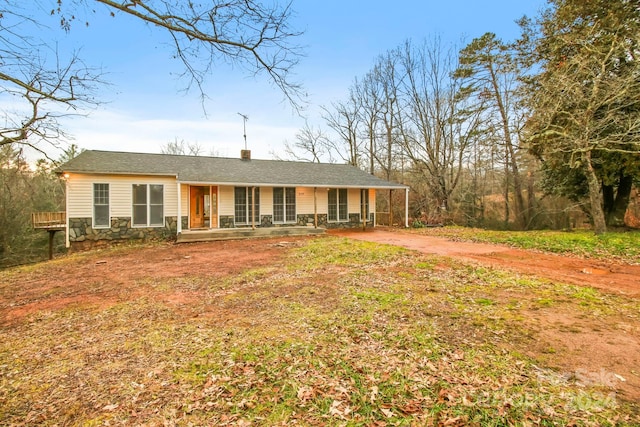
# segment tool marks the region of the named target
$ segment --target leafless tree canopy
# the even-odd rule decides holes
[[[292,80],[292,71],[303,52],[293,42],[301,33],[289,27],[293,12],[289,3],[267,2],[248,0],[217,0],[200,2],[177,0],[41,0],[36,3],[6,0],[0,8],[0,105],[3,122],[0,131],[0,145],[19,143],[33,146],[43,151],[37,144],[43,141],[55,144],[65,135],[59,124],[59,117],[69,114],[83,114],[101,101],[95,98],[96,90],[102,83],[103,71],[84,63],[78,52],[61,52],[48,40],[39,39],[34,35],[53,30],[47,23],[55,22],[63,31],[72,32],[75,25],[90,25],[91,19],[101,13],[108,13],[115,19],[121,19],[124,14],[156,28],[171,40],[174,48],[173,57],[182,63],[182,77],[186,79],[186,89],[196,88],[204,101],[206,97],[204,82],[217,64],[226,62],[243,69],[250,74],[265,74],[296,110],[301,109],[305,101],[301,86]]]
[[[329,162],[333,163],[331,145],[325,133],[319,128],[314,127],[307,123],[295,136],[295,140],[293,143],[285,142],[284,153],[287,158],[291,158],[297,161],[303,161],[316,163],[320,163],[325,156],[328,157]],[[282,157],[277,153],[272,153],[277,160]]]
[[[92,97],[97,85],[101,83],[101,71],[88,66],[83,63],[76,52],[64,53],[58,52],[55,46],[48,45],[43,41],[29,36],[31,30],[37,30],[39,24],[31,19],[17,6],[10,10],[11,4],[6,4],[5,9],[0,11],[0,113],[2,117],[2,124],[0,128],[0,145],[19,143],[33,146],[38,149],[37,142],[45,141],[56,145],[64,131],[59,125],[58,121],[62,116],[80,113],[98,102]]]
[[[293,39],[302,34],[289,26],[293,11],[289,2],[281,6],[278,2],[249,0],[218,0],[201,2],[174,0],[135,0],[131,1],[93,0],[105,5],[113,11],[125,13],[168,32],[175,48],[175,55],[184,65],[183,76],[188,79],[189,87],[196,85],[202,95],[206,95],[202,85],[218,61],[226,61],[243,68],[251,74],[266,73],[272,82],[296,108],[301,107],[302,89],[300,85],[292,81],[292,72],[302,53],[300,47],[291,43]]]
[[[345,99],[324,108],[323,117],[332,132],[328,146],[335,157],[389,179],[397,179],[412,187],[411,211],[415,216],[445,211],[471,225],[484,223],[488,205],[493,211],[492,226],[527,229],[551,226],[564,228],[591,220],[596,233],[604,232],[607,226],[623,226],[632,191],[640,179],[640,18],[638,0],[547,0],[548,7],[533,20],[523,17],[520,21],[522,33],[519,39],[505,43],[490,31],[473,40],[457,53],[441,43],[437,36],[419,45],[409,41],[379,56],[373,68],[363,76],[356,77]]]

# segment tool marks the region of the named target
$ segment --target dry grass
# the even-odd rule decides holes
[[[638,302],[597,294],[596,290],[579,296],[575,288],[450,263],[446,259],[422,256],[392,247],[323,237],[290,249],[270,267],[251,269],[226,277],[189,277],[156,279],[153,275],[123,284],[123,291],[133,296],[105,304],[93,301],[43,311],[3,326],[0,347],[0,425],[90,426],[109,425],[449,425],[637,425],[640,421],[638,404],[627,402],[617,393],[618,382],[609,372],[598,376],[550,369],[523,350],[535,340],[535,333],[523,318],[528,311],[552,306],[588,318],[638,314]],[[19,271],[0,272],[3,296],[21,285]],[[29,272],[29,277],[47,274],[45,265]]]

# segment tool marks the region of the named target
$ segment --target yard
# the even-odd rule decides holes
[[[468,243],[404,232],[352,232],[312,238],[286,238],[171,245],[126,246],[75,254],[46,263],[0,271],[0,425],[360,425],[639,425],[640,415],[640,266],[627,264],[624,256],[597,260],[526,251],[485,243]]]

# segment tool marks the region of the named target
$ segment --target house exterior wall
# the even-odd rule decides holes
[[[316,199],[318,214],[326,215],[328,212],[328,189],[323,187],[324,188],[317,188],[316,193]]]
[[[349,214],[360,214],[360,189],[348,189],[347,193],[348,211]]]
[[[189,213],[189,185],[185,184],[180,184],[181,209],[181,216],[185,216],[188,217]]]
[[[109,240],[160,238],[175,236],[177,232],[177,222],[181,221],[182,230],[188,230],[189,218],[190,184],[178,184],[175,177],[71,174],[67,179],[67,201],[68,239],[71,244],[86,246],[98,241]],[[348,221],[328,223],[328,188],[319,187],[314,191],[314,187],[296,187],[296,222],[281,224],[273,224],[273,187],[260,187],[260,221],[257,225],[264,227],[297,225],[302,226],[313,225],[317,214],[318,225],[326,228],[356,227],[360,225],[360,189],[347,189]],[[133,209],[133,184],[163,184],[163,225],[141,227],[132,225]],[[218,228],[230,228],[246,225],[235,225],[235,213],[234,186],[218,185]],[[98,227],[93,224],[93,184],[109,184],[109,225]],[[369,190],[371,212],[375,210],[375,190]],[[178,212],[178,185],[180,185],[180,212]],[[372,214],[368,221],[374,220]]]
[[[260,190],[260,199],[261,203],[260,210],[260,216],[271,216],[272,218],[273,212],[273,188],[269,187],[262,187]]]
[[[90,175],[70,174],[67,185],[68,199],[67,213],[69,217],[93,217],[93,183],[104,183],[109,184],[110,216],[115,217],[132,216],[132,184],[162,184],[164,188],[164,216],[177,216],[177,187],[175,178],[167,177],[141,176],[124,176]]]
[[[298,187],[296,190],[296,203],[297,213],[308,214],[314,214],[314,193],[313,188],[303,187]]]
[[[260,219],[256,226],[265,227],[275,227],[296,225],[301,226],[313,225],[315,219],[314,211],[314,187],[296,187],[296,216],[297,220],[293,223],[273,223],[273,187],[260,187],[260,203],[259,207]],[[318,187],[315,192],[315,206],[317,210],[315,212],[318,216],[318,226],[332,228],[360,227],[360,189],[348,189],[348,220],[328,223],[327,219],[328,209],[328,188]],[[234,186],[227,186],[219,185],[219,228],[248,227],[250,224],[235,224],[235,199]],[[375,207],[375,190],[369,190],[371,213],[368,225],[372,227]],[[187,203],[183,202],[183,206]]]
[[[235,216],[234,207],[234,187],[230,186],[219,186],[219,216]]]
[[[112,240],[152,238],[162,238],[175,235],[177,226],[177,186],[175,177],[143,176],[111,175],[69,174],[67,181],[67,199],[68,237],[69,243],[75,246],[89,246],[99,241]],[[163,185],[163,225],[141,227],[132,225],[133,207],[133,184],[152,184]],[[93,216],[93,184],[109,184],[109,225],[103,226],[95,226]]]

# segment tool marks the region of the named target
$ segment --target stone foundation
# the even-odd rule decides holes
[[[357,228],[362,226],[360,219],[360,213],[349,213],[349,221],[337,222],[327,222],[323,226],[329,229],[348,228]],[[373,216],[371,213],[369,221],[368,220],[366,224],[368,228],[373,228],[374,224],[372,220]],[[325,218],[326,221],[326,215]]]
[[[261,221],[260,226],[263,227],[267,228],[268,227],[272,227],[273,225],[272,215],[262,215],[261,217]]]
[[[302,226],[314,226],[314,222],[315,218],[314,214],[298,214],[297,217],[297,224],[295,225]],[[327,220],[327,214],[317,214],[318,223],[318,227],[323,227],[330,228]]]
[[[105,241],[122,241],[134,239],[164,239],[176,236],[177,230],[177,217],[165,217],[165,226],[161,227],[151,227],[131,228],[131,217],[111,217],[111,227],[107,228],[94,228],[92,224],[92,218],[69,218],[69,240],[73,246],[90,247],[96,242]]]
[[[274,224],[272,215],[262,215],[260,218],[260,223],[255,225],[261,228],[300,226],[314,226],[314,213],[309,214],[298,214],[296,223]],[[327,214],[317,214],[318,223],[318,227],[329,228],[357,228],[361,226],[359,213],[350,213],[348,221],[338,222],[329,222]],[[219,217],[219,228],[244,228],[251,225],[246,225],[236,226],[234,216],[228,215]],[[367,227],[373,227],[373,218],[374,216],[371,212]]]
[[[235,220],[234,216],[228,215],[221,215],[219,218],[219,228],[234,228],[235,226]]]

